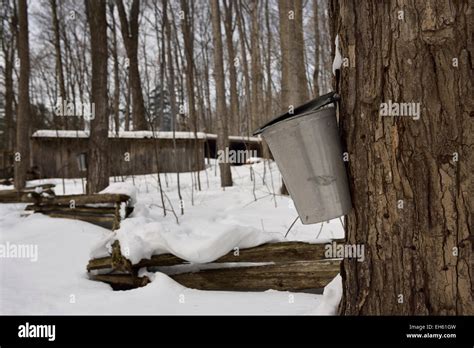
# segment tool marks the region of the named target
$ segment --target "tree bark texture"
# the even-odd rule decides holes
[[[348,164],[354,210],[348,215],[346,229],[348,242],[365,244],[366,262],[344,259],[342,271],[344,293],[340,308],[341,315],[377,314],[392,315],[474,315],[473,282],[473,189],[472,185],[474,132],[473,66],[474,60],[473,34],[474,30],[473,3],[469,1],[380,1],[332,0],[330,6],[333,40],[338,33],[341,55],[350,62],[341,68],[339,87],[341,101],[339,113],[343,139],[350,157]],[[380,105],[387,102],[420,103],[420,117],[379,117]]]
[[[228,134],[227,113],[225,94],[224,69],[223,62],[223,50],[221,24],[221,18],[219,4],[219,0],[211,0],[211,12],[213,33],[214,51],[214,77],[216,85],[216,96],[217,108],[216,106],[218,125],[218,136],[217,145],[218,151],[225,151],[229,146]],[[227,160],[219,163],[221,183],[221,187],[232,186],[232,177],[230,165]]]
[[[29,167],[30,156],[29,152],[29,124],[30,112],[29,89],[29,78],[30,72],[28,26],[28,13],[26,0],[18,0],[18,22],[19,26],[18,41],[18,54],[20,61],[20,73],[18,87],[18,98],[16,139],[16,143],[14,175],[14,184],[16,189],[20,190],[24,188],[26,184],[26,178]]]
[[[92,80],[92,101],[95,105],[95,117],[91,122],[91,130],[89,140],[89,149],[87,161],[87,194],[97,193],[109,185],[109,168],[108,145],[109,116],[108,107],[107,80],[107,59],[108,55],[107,48],[106,0],[87,0],[87,9],[91,40]]]

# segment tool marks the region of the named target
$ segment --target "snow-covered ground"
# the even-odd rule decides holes
[[[263,180],[264,162],[232,168],[234,186],[223,190],[220,186],[218,168],[213,164],[200,173],[202,191],[192,190],[194,180],[191,173],[180,173],[184,215],[180,215],[180,204],[177,191],[176,174],[161,174],[163,189],[166,194],[166,207],[171,202],[178,217],[179,225],[171,210],[164,217],[156,175],[126,177],[125,182],[136,187],[137,195],[134,214],[122,222],[121,229],[115,233],[85,222],[52,218],[39,214],[23,217],[25,204],[0,204],[0,246],[37,245],[37,260],[26,258],[0,257],[0,314],[334,314],[341,295],[340,276],[336,277],[325,289],[323,295],[274,291],[258,292],[238,292],[200,291],[183,287],[164,274],[151,275],[153,281],[143,288],[127,291],[114,291],[106,284],[89,280],[85,269],[90,256],[102,253],[101,247],[110,237],[119,238],[133,259],[168,250],[191,261],[207,262],[214,259],[238,246],[247,247],[273,240],[281,240],[298,214],[290,198],[278,195],[281,178],[276,165],[272,162],[266,167],[265,184]],[[321,225],[303,225],[298,221],[290,231],[287,240],[299,240],[315,243],[343,237],[341,222],[337,219]],[[83,184],[80,179],[66,180],[65,194],[82,193]],[[56,194],[64,193],[60,179],[29,181],[29,185],[56,183]],[[256,179],[251,181],[251,165]]]

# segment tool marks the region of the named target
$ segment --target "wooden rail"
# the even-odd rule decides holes
[[[238,255],[234,250],[209,264],[221,268],[174,274],[168,275],[174,280],[187,287],[203,290],[255,291],[271,289],[286,291],[299,291],[325,287],[340,271],[340,259],[326,259],[324,255],[325,249],[325,244],[311,244],[299,242],[283,242],[267,244],[251,248],[239,250]],[[171,254],[155,255],[148,259],[142,260],[134,265],[121,254],[119,241],[115,241],[112,246],[112,252],[111,256],[89,260],[87,267],[90,279],[108,283],[116,290],[130,289],[146,285],[150,281],[148,277],[138,277],[138,270],[143,267],[156,269],[162,267],[184,265],[189,263]],[[238,263],[258,263],[253,265],[238,266]],[[232,263],[232,267],[226,267],[227,263]],[[110,273],[104,274],[104,270]]]

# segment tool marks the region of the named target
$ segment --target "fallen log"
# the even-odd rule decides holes
[[[76,206],[90,204],[104,204],[108,203],[113,204],[119,203],[128,202],[130,198],[129,196],[122,194],[95,194],[85,195],[79,194],[77,195],[66,195],[51,197],[43,197],[40,202],[41,204],[54,205],[70,205],[73,201]]]
[[[215,263],[248,262],[262,263],[269,262],[286,262],[303,261],[322,260],[326,259],[325,254],[326,244],[310,244],[302,242],[282,242],[278,243],[273,243],[265,244],[255,247],[238,250],[238,253],[234,250],[212,262]],[[132,266],[135,270],[144,267],[156,267],[169,266],[190,263],[172,254],[162,254],[160,255],[154,255],[149,259],[144,259]],[[110,256],[97,259],[93,259],[88,262],[87,271],[112,268]],[[337,243],[343,243],[342,239],[333,241]]]
[[[63,218],[67,219],[78,220],[88,222],[101,227],[112,230],[118,228],[119,223],[115,216],[106,216],[89,214],[89,215],[84,214],[80,214],[61,212],[47,212],[46,215],[53,218]]]
[[[186,287],[201,290],[232,291],[263,291],[271,289],[282,291],[299,291],[324,287],[340,272],[340,260],[327,260],[325,261],[307,261],[284,263],[270,265],[214,269],[195,272],[170,275],[175,281]],[[146,276],[141,278],[131,274],[104,274],[100,275],[90,275],[90,279],[108,283],[116,290],[122,290],[131,289],[147,285],[150,281]]]
[[[205,270],[193,273],[184,273],[169,276],[179,283],[187,287],[202,290],[253,291],[262,291],[270,289],[285,291],[296,291],[319,288],[325,287],[340,271],[340,260],[329,260],[325,261],[304,261],[298,262],[282,263],[271,265]]]
[[[50,212],[56,212],[60,213],[62,212],[67,213],[88,214],[95,215],[93,214],[104,215],[115,215],[116,211],[116,207],[100,207],[80,206],[76,206],[72,208],[68,205],[55,205],[47,204],[45,205],[28,205],[24,210],[31,210],[31,211],[44,213],[46,214]]]

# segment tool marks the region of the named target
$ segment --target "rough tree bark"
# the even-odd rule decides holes
[[[26,178],[30,160],[29,147],[29,116],[30,112],[29,89],[30,65],[29,56],[28,19],[27,0],[18,0],[18,22],[19,26],[18,37],[18,54],[20,61],[20,73],[18,87],[18,98],[16,139],[16,143],[14,175],[14,184],[16,189],[20,190],[24,188],[26,184]]]
[[[109,185],[108,133],[109,125],[108,100],[107,87],[107,59],[108,55],[107,48],[106,0],[86,0],[86,8],[90,32],[91,48],[92,74],[92,101],[95,105],[95,117],[91,122],[91,129],[89,141],[89,148],[87,166],[87,193],[89,194],[98,192]]]
[[[341,94],[340,117],[343,136],[350,158],[348,165],[354,209],[348,216],[346,230],[348,243],[365,244],[365,263],[346,258],[341,271],[344,292],[339,313],[347,315],[369,314],[474,315],[473,282],[473,238],[472,234],[473,190],[470,177],[474,171],[474,135],[473,64],[474,50],[472,36],[474,26],[472,2],[465,0],[444,2],[431,0],[419,2],[404,0],[388,2],[380,1],[332,0],[330,5],[333,39],[338,33],[341,55],[349,59],[349,67],[342,67],[339,85]],[[389,101],[400,103],[420,103],[420,118],[379,116],[380,105]]]
[[[223,64],[223,49],[222,44],[221,21],[219,2],[218,0],[211,0],[211,12],[213,32],[214,50],[214,75],[216,86],[216,111],[218,123],[218,136],[217,145],[218,151],[223,151],[226,153],[225,149],[229,147],[227,119],[227,110],[225,96],[224,69]],[[223,187],[232,186],[232,177],[230,163],[226,160],[219,162],[221,185]]]
[[[133,0],[128,19],[127,18],[127,14],[122,0],[118,0],[116,2],[119,15],[121,31],[125,47],[129,61],[129,74],[132,102],[132,117],[134,130],[146,130],[148,124],[145,115],[145,107],[139,71],[138,54],[138,43],[139,29],[138,18],[140,10],[140,0]]]

